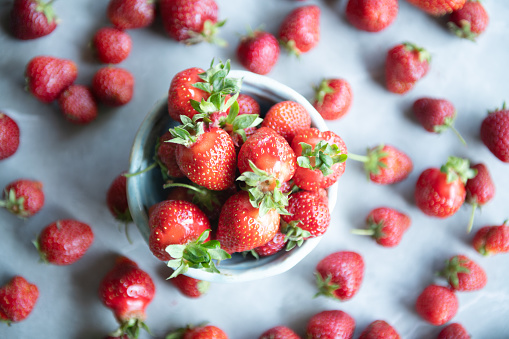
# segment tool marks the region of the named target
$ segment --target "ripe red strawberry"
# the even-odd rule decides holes
[[[483,121],[481,125],[480,134],[481,140],[496,157],[502,161],[508,163],[509,161],[509,110],[505,109],[505,104],[502,109],[491,112],[489,114]]]
[[[60,94],[76,80],[78,72],[76,64],[72,60],[63,59],[47,56],[37,56],[30,60],[26,67],[25,76],[26,78],[28,91],[39,100],[45,103],[50,103],[58,98]]]
[[[139,268],[136,263],[125,257],[119,256],[116,261],[114,266],[101,281],[99,289],[99,296],[104,305],[112,310],[121,327],[112,335],[118,337],[126,334],[130,338],[138,338],[139,330],[142,329],[149,330],[144,322],[146,317],[145,310],[148,305],[153,299],[155,292],[155,286],[151,278],[146,272]]]
[[[333,78],[331,79],[323,79],[319,86],[315,90],[315,99],[313,105],[315,108],[325,120],[336,120],[344,116],[350,109],[353,95],[350,84],[344,79]]]
[[[69,121],[76,124],[87,124],[94,120],[97,117],[98,111],[96,102],[91,91],[88,87],[81,85],[70,85],[58,98],[58,103],[64,117]]]
[[[286,235],[278,231],[274,237],[270,241],[263,245],[253,249],[255,257],[260,257],[269,256],[279,252],[284,248],[287,243],[287,239]]]
[[[199,325],[195,326],[189,325],[187,327],[178,329],[171,333],[166,336],[166,339],[228,339],[228,337],[224,331],[217,327],[212,325]]]
[[[291,101],[283,101],[272,106],[266,114],[260,127],[267,127],[271,128],[284,137],[290,144],[297,133],[304,129],[310,128],[311,124],[311,117],[305,108],[298,103]]]
[[[466,195],[465,184],[468,179],[472,178],[476,175],[476,171],[470,168],[469,161],[465,159],[454,157],[449,157],[447,163],[440,168],[429,168],[422,172],[417,181],[414,195],[417,206],[427,215],[441,218],[445,218],[454,214],[461,206],[465,200]]]
[[[294,331],[287,327],[283,326],[276,326],[262,333],[259,339],[300,339],[300,338]]]
[[[388,51],[385,68],[386,82],[387,89],[391,92],[399,94],[404,94],[413,88],[417,81],[424,77],[427,74],[431,60],[431,56],[426,50],[411,43],[405,42],[394,47]]]
[[[181,293],[188,297],[193,298],[197,298],[207,293],[207,292],[211,284],[207,281],[200,280],[190,277],[181,274],[169,280]]]
[[[68,220],[59,220],[48,225],[44,228],[38,237],[33,243],[39,252],[42,262],[49,263],[56,265],[69,265],[79,260],[87,251],[92,244],[94,237],[93,232],[89,225],[79,221],[67,219]]]
[[[173,135],[168,131],[160,137],[157,145],[156,146],[156,161],[160,167],[163,175],[164,179],[176,178],[180,178],[185,177],[184,173],[179,168],[177,163],[176,156],[177,144],[167,141],[173,139]]]
[[[306,333],[308,339],[323,339],[327,338],[342,339],[352,339],[355,329],[355,320],[348,314],[339,310],[331,310],[327,311],[323,311],[311,317],[307,324]]]
[[[278,60],[280,49],[277,39],[271,34],[264,31],[256,30],[248,32],[248,35],[242,37],[237,49],[237,56],[241,64],[248,70],[255,73],[263,75],[269,73]]]
[[[131,39],[128,33],[120,29],[114,28],[106,27],[98,30],[94,36],[92,42],[96,55],[100,62],[107,64],[117,64],[125,60],[130,54],[132,43]]]
[[[5,207],[10,212],[22,218],[27,218],[32,216],[36,213],[40,211],[44,204],[44,194],[42,190],[42,182],[25,179],[19,179],[7,185],[4,190],[3,196],[3,200],[0,200],[0,207]]]
[[[463,7],[454,11],[449,17],[448,26],[451,31],[459,37],[462,38],[468,39],[475,42],[476,38],[485,31],[489,22],[489,18],[488,14],[479,0],[468,0]]]
[[[309,5],[296,8],[285,17],[280,27],[279,34],[279,38],[281,43],[289,52],[298,56],[311,50],[317,45],[320,39],[320,8],[315,5]]]
[[[389,26],[395,19],[398,13],[398,4],[397,0],[349,0],[346,9],[346,17],[350,23],[358,29],[370,32],[378,32]]]
[[[502,225],[494,226],[486,226],[479,229],[475,235],[472,242],[474,248],[481,254],[485,256],[492,255],[499,253],[505,253],[509,252],[509,227],[506,220]]]
[[[19,146],[20,138],[20,133],[18,125],[15,120],[14,120],[6,114],[0,111],[0,160],[5,159],[15,154]]]
[[[487,168],[483,163],[479,163],[471,166],[471,168],[477,171],[477,175],[475,177],[468,180],[465,186],[467,194],[466,198],[466,202],[472,205],[473,209],[467,230],[467,233],[471,231],[473,223],[475,210],[476,210],[478,206],[481,207],[492,199],[495,193],[495,187],[493,181],[489,172]]]
[[[260,106],[258,102],[251,96],[246,94],[240,93],[238,97],[237,96],[237,100],[239,107],[239,115],[248,114],[256,114],[260,115]]]
[[[366,219],[366,223],[369,229],[360,229],[352,230],[352,233],[362,235],[368,235],[373,237],[376,241],[379,244],[386,247],[392,247],[397,246],[400,242],[404,233],[411,226],[411,220],[409,216],[394,209],[386,207],[380,207],[372,210],[368,215]]]
[[[125,175],[125,171],[115,177],[108,189],[106,196],[106,201],[108,208],[113,216],[120,222],[128,223],[133,221],[132,217],[129,210],[127,199],[127,179]]]
[[[28,282],[26,279],[21,276],[15,276],[5,285],[0,288],[0,321],[10,324],[12,322],[19,322],[25,319],[32,311],[36,303],[39,296],[39,292],[37,286]]]
[[[416,303],[416,311],[422,318],[431,324],[437,326],[443,325],[453,318],[457,312],[458,308],[458,300],[453,291],[446,287],[435,285],[427,286],[418,297]]]
[[[110,106],[121,106],[127,104],[132,99],[134,87],[134,78],[130,72],[124,69],[108,66],[100,69],[96,72],[92,80],[92,90],[98,101]]]
[[[466,0],[406,0],[410,3],[429,14],[436,16],[441,16],[454,11],[462,8],[465,4]]]
[[[413,105],[413,111],[415,116],[420,123],[427,131],[435,133],[441,133],[450,128],[458,137],[462,143],[466,145],[465,141],[458,131],[454,127],[454,122],[456,118],[456,110],[454,106],[450,101],[444,99],[426,98],[421,98],[415,101]]]
[[[466,330],[461,324],[457,323],[451,323],[451,324],[447,326],[441,330],[437,337],[437,339],[471,339],[471,337]]]
[[[389,324],[385,321],[381,320],[377,320],[368,325],[368,326],[360,335],[359,339],[399,339],[401,338],[397,331]]]
[[[168,93],[168,111],[171,118],[176,121],[181,122],[180,117],[182,114],[191,118],[198,113],[192,106],[190,102],[191,99],[199,102],[203,99],[207,99],[210,94],[205,91],[195,87],[194,84],[205,81],[198,76],[206,71],[200,68],[194,67],[178,72],[172,79]]]
[[[458,291],[474,291],[482,289],[487,284],[487,277],[485,271],[476,263],[464,255],[458,255],[452,257],[446,261],[444,269],[438,273],[439,275],[445,278],[448,282],[451,288],[452,289]]]
[[[355,252],[345,251],[341,251],[330,254],[321,260],[316,267],[316,281],[319,292],[315,296],[322,295],[343,301],[351,299],[358,291],[364,278],[364,262],[362,256]]]
[[[13,35],[17,38],[23,40],[27,40],[39,38],[47,35],[54,31],[58,24],[57,19],[52,7],[52,1],[46,2],[42,0],[15,0],[10,13],[10,28]]]
[[[107,15],[112,24],[119,29],[130,29],[147,27],[153,22],[155,15],[155,2],[152,0],[110,0],[107,9]]]

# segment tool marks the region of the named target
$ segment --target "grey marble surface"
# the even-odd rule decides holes
[[[0,163],[0,188],[21,176],[43,181],[46,198],[44,209],[30,220],[21,220],[0,210],[0,284],[4,283],[17,273],[40,286],[40,297],[32,314],[23,322],[10,327],[0,324],[0,338],[101,338],[116,327],[112,313],[100,303],[97,293],[100,280],[112,266],[116,254],[123,254],[134,260],[153,277],[157,289],[155,298],[147,309],[147,323],[158,338],[173,328],[206,320],[227,332],[231,339],[256,339],[264,330],[277,325],[287,325],[304,337],[307,320],[321,310],[339,309],[349,313],[357,321],[356,338],[371,321],[382,318],[392,324],[404,338],[435,338],[440,329],[424,322],[414,311],[415,300],[424,287],[435,281],[434,272],[440,269],[445,259],[455,254],[466,254],[479,263],[488,273],[488,283],[482,291],[458,294],[460,308],[453,321],[461,322],[474,338],[500,339],[509,337],[509,272],[509,254],[483,258],[470,247],[471,236],[464,233],[471,209],[465,205],[452,217],[442,220],[425,216],[413,203],[413,191],[418,175],[427,167],[438,167],[451,155],[466,157],[488,166],[497,187],[496,197],[476,216],[474,228],[502,223],[509,215],[509,165],[497,160],[479,140],[479,127],[488,110],[501,106],[508,97],[507,87],[509,48],[509,3],[502,1],[488,0],[484,2],[491,19],[487,32],[475,43],[458,39],[446,31],[442,22],[430,17],[402,0],[397,20],[385,31],[375,34],[361,32],[348,25],[343,15],[345,2],[270,0],[218,0],[221,17],[229,19],[221,33],[230,46],[223,49],[205,44],[189,47],[177,43],[165,36],[159,21],[151,28],[129,31],[133,41],[133,53],[120,65],[133,73],[136,83],[133,100],[126,106],[114,109],[101,107],[99,118],[88,126],[75,126],[64,121],[55,104],[43,105],[24,91],[23,72],[28,61],[39,54],[73,59],[79,66],[78,84],[89,84],[95,71],[101,67],[93,58],[87,44],[96,30],[108,24],[105,12],[107,1],[69,0],[55,2],[55,9],[62,21],[50,36],[32,41],[18,41],[6,34],[4,23],[12,2],[0,0],[0,109],[16,119],[21,130],[21,145],[16,155]],[[165,280],[169,271],[151,253],[135,227],[131,225],[133,244],[129,244],[105,206],[106,191],[114,177],[128,167],[128,156],[137,128],[154,103],[167,92],[172,76],[180,70],[194,66],[207,67],[212,58],[231,59],[234,68],[241,68],[235,56],[236,45],[247,24],[256,27],[263,24],[268,31],[276,33],[283,16],[292,9],[306,3],[317,3],[321,8],[321,40],[318,46],[299,60],[283,54],[269,76],[295,89],[308,98],[312,96],[311,86],[325,77],[343,77],[351,83],[355,101],[348,116],[327,125],[344,139],[350,151],[361,155],[367,147],[383,142],[399,147],[410,155],[415,169],[406,181],[392,186],[380,186],[367,182],[360,164],[349,162],[340,183],[338,200],[330,228],[316,249],[294,268],[284,274],[254,282],[212,285],[208,295],[196,300],[186,299]],[[61,218],[73,218],[89,223],[94,230],[95,240],[88,253],[78,262],[68,267],[41,265],[30,240],[47,224]],[[313,272],[317,262],[331,252],[351,249],[363,255],[366,266],[365,277],[359,293],[347,303],[315,297]],[[383,86],[383,67],[387,50],[402,41],[411,41],[428,49],[433,57],[430,72],[412,91],[402,96],[389,93]],[[349,229],[362,226],[365,216],[371,209],[384,204],[411,215],[412,225],[397,248],[387,249],[376,245],[372,239],[351,235]],[[451,132],[437,135],[425,132],[411,117],[410,108],[414,100],[422,96],[443,97],[453,102],[458,111],[457,127],[469,144],[465,148]]]

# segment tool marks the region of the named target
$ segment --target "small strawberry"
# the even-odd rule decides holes
[[[165,339],[228,339],[228,337],[224,331],[219,328],[215,326],[203,324],[195,326],[189,325],[187,327],[178,329],[171,333],[166,336]]]
[[[10,325],[11,322],[19,322],[27,318],[32,311],[36,303],[39,296],[39,291],[36,285],[30,283],[24,278],[20,276],[15,276],[5,285],[0,288],[0,321],[5,322]]]
[[[282,101],[284,102],[279,102],[272,106],[266,114],[260,127],[267,127],[271,128],[281,135],[291,144],[292,141],[295,135],[302,130],[310,128],[311,124],[311,117],[305,108],[297,102],[289,101]]]
[[[210,286],[210,282],[200,280],[181,274],[169,280],[182,294],[188,297],[192,298],[196,298],[200,297],[205,294],[206,294]]]
[[[445,324],[454,317],[458,309],[458,300],[453,291],[446,287],[435,285],[427,286],[418,297],[415,305],[417,313],[426,321],[433,325],[438,326]]]
[[[59,220],[50,224],[44,228],[36,240],[33,242],[40,255],[41,260],[46,263],[50,263],[56,265],[69,265],[79,260],[87,251],[93,242],[94,236],[93,232],[89,225],[79,221],[67,219],[68,220]]]
[[[456,118],[456,110],[453,104],[449,101],[445,99],[426,98],[421,98],[415,101],[413,105],[413,113],[422,126],[429,132],[436,133],[441,133],[449,129],[453,131],[464,145],[466,145],[465,141],[458,131],[454,127],[454,122]]]
[[[62,113],[67,120],[76,124],[87,124],[96,119],[98,113],[97,104],[90,89],[88,87],[81,85],[70,85],[58,98],[58,103]]]
[[[353,94],[352,93],[352,89],[350,85],[345,79],[334,78],[330,79],[323,79],[318,88],[315,88],[315,98],[313,105],[315,108],[325,120],[337,120],[347,114],[351,107]]]
[[[451,323],[451,324],[443,328],[440,332],[437,337],[437,339],[471,339],[471,337],[466,330],[461,324],[457,323]]]
[[[404,94],[413,88],[417,81],[424,77],[427,74],[431,60],[431,56],[425,49],[408,42],[405,42],[394,47],[388,51],[385,68],[386,82],[387,89],[391,92],[399,94]]]
[[[127,198],[127,179],[125,175],[125,171],[115,177],[111,183],[106,194],[106,200],[107,206],[109,210],[116,220],[124,223],[128,223],[133,221],[132,217],[129,210]]]
[[[58,24],[56,16],[52,7],[52,2],[54,1],[45,2],[41,0],[15,0],[10,13],[10,28],[13,35],[17,38],[23,40],[27,40],[39,38],[47,35],[54,31]]]
[[[395,20],[398,13],[398,4],[397,0],[348,0],[345,14],[347,19],[352,25],[361,30],[371,32],[378,32],[383,30],[391,24]]]
[[[289,52],[298,56],[311,50],[317,45],[320,39],[320,8],[315,5],[309,5],[296,8],[285,17],[279,29],[279,39],[281,43]]]
[[[78,72],[76,64],[72,60],[63,59],[47,56],[37,56],[30,60],[26,67],[25,74],[28,91],[39,100],[45,103],[50,103],[58,98],[60,94],[76,80]]]
[[[429,14],[436,16],[441,16],[454,11],[461,9],[465,4],[467,0],[406,0],[410,3]]]
[[[449,17],[448,26],[451,31],[459,37],[462,38],[468,39],[475,42],[476,38],[486,30],[489,22],[489,16],[481,2],[477,0],[468,0],[463,7],[454,11]]]
[[[287,243],[287,236],[279,231],[278,231],[274,237],[270,241],[263,245],[255,248],[252,250],[255,257],[263,257],[272,255],[279,252],[284,248]]]
[[[368,325],[368,326],[360,335],[359,339],[399,339],[401,338],[397,331],[389,324],[385,321],[381,320],[377,320]]]
[[[455,157],[449,157],[447,163],[440,168],[429,168],[422,172],[417,181],[414,195],[417,206],[427,215],[442,218],[446,218],[452,216],[461,206],[465,200],[466,195],[465,184],[468,179],[475,177],[476,171],[470,168],[469,160]]]
[[[492,226],[486,226],[479,229],[475,235],[472,241],[473,247],[481,254],[485,256],[492,255],[500,253],[505,253],[509,252],[509,227],[506,220],[502,225]]]
[[[458,291],[474,291],[482,289],[487,284],[487,277],[485,271],[476,263],[469,258],[463,255],[458,255],[450,258],[445,264],[445,268],[439,272],[439,275],[445,278],[448,282],[451,288],[452,289]]]
[[[331,310],[327,311],[323,311],[311,317],[311,318],[308,322],[306,330],[306,338],[311,339],[323,339],[327,338],[342,339],[352,339],[355,329],[355,320],[348,314],[339,310]]]
[[[0,111],[0,160],[5,159],[15,154],[19,146],[20,138],[20,133],[18,125],[15,120],[14,120],[6,114]]]
[[[179,168],[177,163],[176,156],[177,144],[168,141],[174,138],[172,134],[168,131],[163,134],[158,140],[158,142],[156,145],[156,152],[155,159],[161,170],[164,179],[166,180],[172,178],[180,178],[185,177],[184,173]]]
[[[92,42],[96,55],[100,62],[107,64],[117,64],[125,60],[130,54],[132,43],[131,39],[128,33],[117,28],[104,27],[98,30],[94,36]]]
[[[110,0],[107,9],[107,15],[111,23],[116,27],[120,29],[131,29],[147,27],[154,21],[155,15],[155,1],[151,0]]]
[[[294,331],[287,327],[283,326],[276,326],[262,333],[259,339],[300,339],[300,338]]]
[[[127,104],[132,99],[134,88],[134,78],[129,71],[121,68],[108,66],[100,69],[96,72],[92,80],[92,90],[98,101],[110,106],[121,106]]]
[[[276,63],[278,59],[280,51],[279,45],[277,39],[271,34],[267,32],[258,30],[248,32],[248,35],[242,37],[237,48],[237,56],[241,64],[248,70],[255,73],[264,75],[270,72],[273,67]]]
[[[386,207],[381,207],[373,210],[369,213],[366,219],[366,223],[369,229],[358,229],[352,230],[352,233],[360,235],[368,235],[373,237],[376,241],[379,244],[386,247],[393,247],[399,244],[404,233],[410,227],[411,221],[409,216],[394,209]]]
[[[362,256],[355,252],[343,251],[330,254],[321,260],[316,267],[316,281],[319,292],[315,296],[323,295],[332,298],[342,301],[350,300],[358,291],[364,278],[364,262]]]
[[[468,226],[467,230],[468,234],[471,231],[473,223],[475,210],[479,207],[481,207],[492,199],[495,193],[495,187],[493,181],[489,172],[487,168],[483,163],[479,163],[471,166],[471,168],[477,171],[477,175],[473,178],[467,180],[467,182],[465,186],[467,195],[466,198],[466,202],[472,205],[472,212],[470,220]]]
[[[251,96],[246,94],[240,93],[238,97],[237,96],[237,100],[239,107],[239,115],[250,114],[255,114],[260,115],[260,106],[258,102]]]
[[[120,325],[119,329],[111,335],[115,337],[126,335],[130,338],[138,338],[140,329],[142,328],[148,331],[148,328],[144,322],[146,317],[145,310],[148,305],[153,299],[155,292],[155,286],[151,278],[146,272],[139,268],[136,263],[125,257],[119,256],[116,261],[114,266],[101,281],[99,289],[99,296],[104,305],[112,310],[116,319]]]
[[[505,108],[505,104],[502,109],[491,112],[488,115],[482,122],[480,132],[480,137],[482,141],[495,156],[502,161],[508,163],[509,161],[509,110]]]
[[[3,196],[4,200],[0,200],[0,207],[4,207],[10,212],[22,218],[27,218],[32,216],[38,212],[43,207],[45,198],[42,189],[43,186],[41,182],[25,179],[19,179],[9,184],[5,187]]]

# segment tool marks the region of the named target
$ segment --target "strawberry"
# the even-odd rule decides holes
[[[195,326],[189,325],[187,327],[178,329],[171,333],[166,336],[165,339],[228,339],[228,337],[224,331],[217,327],[212,325],[207,325],[203,324]]]
[[[364,162],[364,169],[368,177],[368,179],[375,183],[383,185],[396,183],[405,180],[413,169],[413,162],[407,154],[393,146],[381,144],[368,150],[366,157],[348,152],[348,158],[354,160]]]
[[[451,323],[451,324],[443,328],[440,332],[437,337],[437,339],[470,339],[471,337],[466,330],[461,324],[457,323]]]
[[[371,32],[378,32],[389,26],[395,19],[398,13],[398,4],[397,0],[348,0],[345,14],[347,19],[352,25],[361,30]]]
[[[159,3],[161,16],[166,33],[172,38],[180,42],[181,41],[187,44],[196,44],[204,41],[223,46],[227,43],[216,37],[220,27],[224,25],[226,20],[218,22],[218,8],[217,3],[213,0],[161,0]]]
[[[81,85],[70,85],[58,98],[58,103],[62,113],[67,120],[76,124],[87,124],[96,119],[98,113],[97,104],[90,89],[88,87]]]
[[[459,37],[462,38],[468,39],[475,42],[476,38],[486,30],[489,22],[489,16],[481,2],[477,0],[468,0],[463,7],[454,11],[449,17],[448,26],[451,31]]]
[[[125,171],[115,177],[111,183],[108,189],[106,196],[106,200],[107,206],[114,218],[121,222],[126,223],[132,222],[133,220],[129,210],[127,198],[127,179],[125,175]]]
[[[262,333],[259,339],[300,339],[300,338],[294,331],[287,327],[283,326],[276,326]]]
[[[355,320],[348,314],[339,310],[331,310],[327,311],[323,311],[311,317],[311,318],[308,322],[306,330],[306,338],[311,339],[323,339],[327,338],[340,339],[352,339],[355,329]]]
[[[461,9],[465,4],[467,0],[407,0],[408,2],[431,15],[437,16],[441,16],[454,11]]]
[[[258,102],[251,96],[246,94],[240,93],[238,97],[237,96],[237,100],[239,107],[239,115],[250,114],[255,114],[260,115],[260,106]]]
[[[33,242],[40,255],[41,261],[57,265],[69,265],[79,260],[87,251],[93,242],[94,236],[93,232],[89,225],[79,221],[67,219],[68,220],[59,220],[48,225],[44,228],[36,240]]]
[[[178,166],[176,158],[177,143],[167,142],[173,139],[173,135],[168,131],[167,131],[158,139],[158,143],[156,145],[156,152],[155,159],[161,170],[164,179],[166,180],[172,178],[181,178],[186,176],[182,172]]]
[[[248,35],[242,37],[237,48],[237,56],[241,64],[248,70],[255,73],[264,75],[270,72],[273,67],[276,63],[278,59],[280,51],[279,45],[277,39],[271,34],[267,32],[258,30],[248,32]]]
[[[470,168],[468,159],[453,157],[449,157],[447,163],[440,168],[429,168],[422,172],[417,181],[414,195],[417,206],[427,215],[442,218],[446,218],[454,214],[461,206],[465,200],[466,195],[465,184],[468,179],[475,177],[476,171]]]
[[[0,321],[5,322],[10,325],[11,322],[19,322],[25,319],[32,311],[36,303],[39,296],[39,291],[36,285],[29,283],[23,276],[15,276],[5,285],[0,288]]]
[[[468,234],[471,231],[473,223],[475,210],[476,210],[478,206],[481,207],[492,199],[495,193],[495,187],[493,181],[489,172],[487,168],[483,163],[479,163],[471,166],[471,168],[477,171],[477,175],[473,178],[467,180],[467,182],[465,186],[467,194],[466,198],[466,202],[472,205],[472,212],[470,220],[468,226],[467,230]]]
[[[182,274],[169,280],[181,293],[188,297],[193,298],[197,298],[208,292],[210,285],[209,281],[204,281],[189,277]]]
[[[20,138],[20,133],[18,125],[15,120],[14,120],[6,114],[0,111],[0,160],[5,159],[15,154],[19,146]]]
[[[120,325],[119,329],[111,336],[118,337],[125,334],[130,338],[138,338],[140,328],[149,331],[144,321],[146,317],[145,310],[148,305],[153,299],[155,292],[155,286],[151,278],[146,272],[139,268],[137,264],[126,257],[120,256],[116,260],[115,265],[106,275],[102,280],[100,284],[99,291],[100,298],[104,305],[112,310],[116,319]]]
[[[487,284],[487,277],[485,271],[476,263],[464,255],[458,255],[452,257],[445,262],[445,268],[439,272],[439,275],[445,278],[448,282],[451,288],[452,289],[458,291],[474,291],[482,289]]]
[[[399,244],[404,233],[410,227],[411,221],[409,216],[394,209],[386,207],[380,207],[372,210],[368,215],[366,219],[366,223],[369,229],[358,229],[352,230],[352,233],[362,235],[368,235],[373,237],[377,243],[385,247],[393,247]]]
[[[270,241],[263,245],[255,248],[252,250],[255,257],[263,257],[272,255],[279,252],[284,248],[287,243],[287,239],[286,235],[278,231],[274,237]]]
[[[320,39],[320,8],[315,5],[311,5],[307,6],[303,6],[295,9],[284,18],[279,30],[279,39],[281,43],[289,52],[298,56],[311,50],[317,45]]]
[[[322,259],[316,267],[316,274],[315,272],[317,286],[319,291],[315,296],[322,295],[342,301],[350,300],[358,291],[361,285],[364,275],[364,262],[362,256],[355,252],[345,251],[339,251],[331,254]]]
[[[30,60],[26,67],[25,74],[28,91],[39,100],[45,103],[50,103],[58,98],[60,94],[76,80],[78,72],[76,64],[72,60],[63,59],[47,56],[37,56]]]
[[[331,131],[326,131],[322,132],[315,128],[309,128],[300,131],[293,139],[291,145],[297,157],[297,166],[293,180],[298,187],[305,190],[315,191],[321,188],[327,188],[331,186],[341,177],[345,170],[345,161],[347,157],[347,149],[345,143],[338,135]]]
[[[154,21],[155,15],[155,2],[152,0],[110,0],[107,9],[107,15],[111,23],[118,29],[131,29],[147,27]]]
[[[479,229],[475,235],[472,241],[473,247],[481,254],[485,256],[492,255],[499,253],[505,253],[509,252],[509,227],[507,224],[507,220],[502,225],[492,226],[486,226]]]
[[[15,0],[10,13],[10,28],[13,35],[15,37],[22,40],[27,40],[39,38],[47,35],[54,31],[58,24],[56,16],[52,7],[52,1],[46,2],[39,0]]]
[[[454,317],[458,309],[458,300],[453,291],[446,287],[435,285],[430,285],[424,289],[418,297],[415,305],[417,313],[426,321],[433,325],[438,326],[445,324]]]
[[[25,179],[19,179],[9,184],[5,187],[3,196],[4,200],[0,200],[0,207],[5,207],[10,212],[22,218],[28,218],[40,211],[44,204],[45,197],[41,187],[43,187],[42,182]]]
[[[93,37],[92,44],[97,57],[100,62],[107,64],[117,64],[125,60],[129,56],[132,46],[132,42],[128,33],[117,28],[104,27],[98,30]]]
[[[387,89],[391,92],[399,94],[404,94],[413,88],[417,81],[424,77],[427,74],[431,60],[431,56],[425,49],[408,42],[405,42],[394,47],[388,51],[385,68],[386,82]]]
[[[315,108],[325,120],[336,120],[347,114],[350,109],[352,102],[352,90],[350,85],[345,79],[333,78],[331,79],[323,79],[318,88],[315,88],[315,98],[313,105]]]
[[[96,72],[92,80],[92,90],[98,101],[110,106],[121,106],[127,104],[132,99],[134,87],[134,79],[131,73],[125,69],[108,66],[100,69]]]
[[[441,133],[450,128],[458,137],[463,144],[466,145],[465,141],[458,131],[454,127],[454,123],[456,116],[456,110],[453,104],[449,101],[445,99],[439,99],[424,97],[426,98],[421,98],[415,101],[413,105],[413,111],[415,116],[420,123],[427,131],[435,133]]]
[[[366,328],[360,335],[359,339],[400,339],[401,337],[397,332],[391,325],[386,322],[382,320],[377,320],[369,324]]]
[[[305,108],[298,103],[291,101],[282,101],[284,102],[279,102],[272,106],[266,114],[260,127],[267,127],[271,128],[281,135],[291,144],[292,141],[295,135],[302,130],[310,128],[311,124],[311,117]]]
[[[502,109],[491,112],[483,121],[481,125],[480,134],[481,140],[496,157],[502,161],[508,163],[509,161],[509,110],[505,109],[505,104]]]

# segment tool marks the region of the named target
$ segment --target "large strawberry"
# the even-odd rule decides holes
[[[54,31],[57,26],[58,22],[52,6],[52,1],[46,2],[42,0],[15,0],[10,13],[10,26],[12,34],[17,38],[23,40],[36,39],[47,35]]]
[[[4,207],[10,212],[22,218],[27,218],[32,216],[36,213],[40,211],[44,204],[45,197],[42,190],[43,186],[41,182],[27,179],[19,179],[7,185],[4,190],[3,196],[3,200],[0,200],[0,207]]]
[[[487,277],[485,271],[476,263],[465,255],[458,255],[452,257],[446,261],[444,269],[438,273],[439,275],[445,278],[448,282],[453,290],[460,291],[474,291],[482,289],[487,284]]]
[[[489,16],[481,2],[477,0],[468,0],[463,7],[454,11],[449,17],[448,26],[451,31],[458,36],[475,42],[476,38],[486,30],[489,22]]]
[[[489,172],[487,168],[483,163],[479,163],[471,166],[471,168],[477,171],[477,175],[473,178],[467,180],[467,182],[465,186],[467,194],[466,198],[466,202],[472,205],[472,211],[470,220],[467,228],[467,232],[471,231],[473,224],[474,217],[475,211],[477,207],[481,207],[488,202],[494,197],[495,191],[495,187],[493,181]]]
[[[297,8],[288,14],[284,19],[279,30],[279,38],[282,44],[289,52],[298,56],[311,50],[317,45],[320,39],[320,8],[315,5],[310,5]]]
[[[140,28],[148,26],[153,22],[155,15],[155,1],[151,0],[110,0],[107,9],[107,15],[112,24],[119,29],[129,29]]]
[[[283,326],[278,326],[271,328],[261,334],[261,336],[257,339],[300,339],[300,338],[294,331],[287,327]]]
[[[279,45],[277,39],[270,33],[260,30],[256,30],[254,31],[249,31],[246,36],[242,37],[237,48],[237,56],[241,64],[248,70],[255,73],[263,75],[269,73],[277,61],[280,53]]]
[[[299,103],[292,101],[283,101],[277,103],[271,107],[264,117],[261,127],[267,127],[271,128],[284,137],[290,144],[297,133],[304,129],[310,128],[311,124],[311,117],[305,108]]]
[[[351,107],[353,94],[352,93],[352,89],[350,85],[345,79],[333,78],[331,79],[323,79],[319,86],[315,90],[315,98],[313,105],[315,108],[325,120],[336,120],[347,114]]]
[[[441,16],[452,12],[461,8],[465,5],[466,0],[406,0],[410,3],[429,14],[436,16]]]
[[[509,252],[509,225],[507,225],[507,219],[502,225],[486,226],[479,229],[475,235],[472,241],[473,247],[481,254],[485,256],[492,255],[499,253],[505,253]]]
[[[413,88],[417,81],[426,75],[428,71],[431,58],[430,54],[425,49],[408,42],[405,42],[394,47],[388,51],[385,68],[386,82],[387,89],[391,92],[399,94],[404,94]]]
[[[409,216],[394,209],[386,207],[382,207],[372,210],[367,216],[366,221],[368,228],[363,230],[361,229],[352,230],[352,233],[362,235],[368,235],[373,237],[376,241],[379,244],[386,247],[393,247],[399,244],[404,233],[410,226],[411,220]]]
[[[458,300],[453,291],[446,287],[435,285],[430,285],[424,289],[418,297],[415,306],[417,313],[425,320],[431,324],[437,326],[445,324],[454,317],[458,309]]]
[[[323,339],[327,338],[340,339],[352,339],[355,329],[355,320],[348,314],[339,310],[330,310],[326,311],[323,311],[312,316],[307,323],[306,334],[308,339]]]
[[[28,282],[23,276],[15,276],[5,285],[0,288],[0,321],[9,324],[12,322],[18,322],[24,320],[32,311],[36,303],[39,296],[39,291],[36,285]]]
[[[367,326],[358,339],[399,339],[401,338],[397,331],[389,324],[385,321],[381,320],[376,320]]]
[[[504,162],[509,163],[509,110],[505,109],[505,105],[500,109],[489,113],[487,117],[483,121],[480,130],[480,136],[482,141],[497,158]]]
[[[15,154],[19,146],[20,138],[20,133],[18,125],[15,120],[14,120],[6,114],[0,111],[0,160],[5,159]]]
[[[386,28],[395,20],[398,13],[398,0],[349,0],[346,7],[345,15],[349,22],[358,29],[370,32],[378,32]]]

